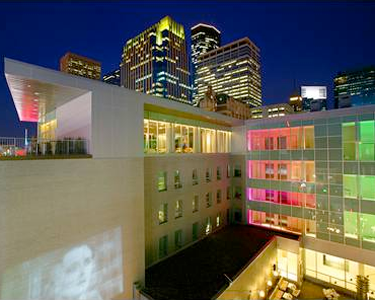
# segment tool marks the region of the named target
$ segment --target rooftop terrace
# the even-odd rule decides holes
[[[292,234],[260,228],[255,226],[245,225],[231,225],[213,234],[171,257],[151,267],[146,270],[146,285],[144,292],[154,298],[159,300],[176,299],[210,299],[213,297],[229,283],[224,274],[232,279],[252,260],[256,257],[258,252],[276,235],[297,240],[300,236]]]

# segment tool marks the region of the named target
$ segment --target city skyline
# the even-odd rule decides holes
[[[163,5],[144,1],[141,6],[134,2],[95,3],[87,4],[58,3],[32,4],[27,3],[1,4],[1,12],[3,40],[13,42],[1,43],[0,48],[1,58],[8,57],[58,70],[59,58],[67,51],[71,51],[102,62],[103,75],[115,69],[120,64],[122,47],[128,39],[138,34],[168,14],[184,26],[190,48],[190,28],[201,22],[216,26],[222,32],[222,44],[229,43],[246,35],[260,47],[262,62],[262,92],[264,104],[287,102],[296,82],[296,87],[303,85],[327,85],[329,108],[333,108],[333,79],[339,71],[367,66],[374,63],[371,51],[374,47],[375,41],[371,34],[375,22],[371,17],[375,9],[375,4],[355,3],[266,3],[262,4],[250,2],[218,2],[214,5],[210,2],[200,3],[198,10],[194,2],[183,2],[177,6],[173,2]],[[0,82],[0,101],[4,108],[0,116],[0,136],[22,136],[25,128],[34,128],[28,124],[19,123],[4,76]],[[65,23],[67,13],[77,22]],[[148,13],[143,13],[146,5]],[[352,20],[343,24],[342,20]],[[88,17],[82,17],[84,11]],[[3,61],[0,68],[3,70]]]

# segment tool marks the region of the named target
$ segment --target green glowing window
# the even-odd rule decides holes
[[[361,226],[360,226],[362,238],[364,240],[372,242],[375,242],[375,215],[365,214],[361,214]]]
[[[370,200],[375,200],[375,176],[370,176],[366,175],[364,176],[359,176],[361,188],[361,195],[363,199]]]
[[[344,152],[344,160],[356,160],[356,127],[354,122],[349,122],[351,123],[344,123],[343,126],[342,131],[342,135]]]
[[[343,179],[344,197],[351,198],[357,198],[358,194],[357,181],[357,176],[355,175],[345,175],[344,174]]]
[[[344,213],[344,220],[345,236],[351,238],[358,239],[358,212],[346,211]]]
[[[360,137],[359,150],[360,160],[365,161],[369,161],[367,160],[373,161],[374,159],[374,136],[375,138],[374,131],[374,121],[363,121],[359,123],[360,131]]]

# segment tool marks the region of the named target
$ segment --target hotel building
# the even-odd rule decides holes
[[[185,103],[191,103],[191,90],[189,80],[189,58],[187,52],[187,48],[184,27],[173,20],[168,16],[166,16],[156,24],[150,27],[135,37],[127,41],[123,48],[122,61],[120,65],[121,71],[121,86],[135,91],[153,95]]]
[[[213,26],[201,23],[199,23],[191,28],[191,70],[193,89],[193,100],[197,91],[194,88],[194,82],[196,66],[198,62],[198,57],[201,55],[218,48],[221,46],[221,34],[219,30]]]
[[[146,284],[144,272],[176,253],[231,223],[249,224],[284,232],[284,236],[273,237],[252,262],[224,289],[217,292],[216,299],[233,299],[246,289],[248,299],[264,298],[268,277],[276,273],[299,285],[306,278],[353,294],[357,289],[357,275],[369,278],[369,297],[375,298],[375,213],[373,203],[375,199],[375,106],[362,107],[254,120],[240,120],[173,101],[154,97],[98,81],[81,78],[6,58],[4,67],[6,79],[20,120],[37,121],[40,128],[37,144],[65,141],[69,145],[63,156],[54,151],[30,153],[31,144],[24,145],[25,149],[12,152],[21,157],[0,161],[0,235],[2,242],[0,261],[0,299],[147,299],[147,295],[141,292]],[[70,151],[77,138],[86,142],[84,152]],[[289,239],[286,233],[298,233],[299,239]],[[83,274],[81,280],[74,279],[78,273]],[[36,159],[38,155],[48,155],[43,159]],[[220,256],[214,259],[220,265]],[[53,121],[55,126],[45,126]]]
[[[375,104],[375,66],[370,66],[365,68],[351,71],[341,72],[334,78],[334,86],[335,108],[339,108],[372,104]]]
[[[76,54],[68,52],[60,59],[60,71],[75,75],[84,77],[92,79],[101,80],[101,63],[92,59]]]
[[[260,49],[248,38],[243,38],[202,55],[198,57],[194,82],[194,87],[198,90],[194,101],[197,102],[203,98],[208,86],[212,86],[213,90],[218,94],[226,94],[249,105],[254,107],[261,106],[262,102],[261,97],[261,92]]]

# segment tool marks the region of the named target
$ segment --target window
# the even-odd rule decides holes
[[[226,196],[227,200],[231,200],[231,188],[229,185],[227,188],[227,192]]]
[[[166,203],[160,205],[158,214],[159,224],[162,224],[168,221],[168,204]]]
[[[323,265],[336,269],[344,271],[348,271],[348,262],[344,259],[337,257],[324,254],[323,255]]]
[[[196,222],[192,224],[192,240],[194,241],[198,239],[199,237],[199,226],[198,222]]]
[[[212,206],[212,194],[213,193],[209,192],[205,194],[206,207],[208,208]]]
[[[265,175],[266,179],[273,179],[274,177],[274,168],[272,163],[270,164],[265,164]]]
[[[177,200],[175,206],[175,218],[179,218],[182,217],[183,211],[182,204],[182,200]]]
[[[268,150],[273,150],[274,148],[274,146],[273,137],[266,137],[265,140],[265,149]]]
[[[205,234],[208,235],[211,231],[212,230],[211,217],[207,217],[206,221]]]
[[[159,192],[164,191],[168,190],[167,189],[167,172],[159,172],[158,175],[158,190]]]
[[[266,190],[265,193],[265,200],[268,201],[273,201],[274,197],[274,191],[272,190]]]
[[[241,166],[239,165],[235,165],[234,170],[234,177],[241,177]]]
[[[174,174],[174,183],[175,189],[178,189],[182,187],[182,186],[180,178],[180,173],[177,169]]]
[[[349,198],[355,198],[355,200],[358,196],[357,180],[357,176],[355,175],[345,175],[347,174],[343,175],[343,189],[344,197]]]
[[[182,242],[182,230],[179,230],[175,231],[175,249],[177,250],[181,248],[183,243]]]
[[[197,169],[194,169],[192,173],[192,185],[198,185],[198,174]]]
[[[221,203],[222,199],[222,194],[220,189],[218,189],[217,192],[217,202],[218,204]]]
[[[217,168],[217,180],[221,180],[221,168],[219,165]]]
[[[168,236],[166,235],[159,239],[159,259],[164,257],[168,255]]]
[[[227,178],[230,178],[231,177],[231,173],[230,166],[228,163],[227,168]]]
[[[167,153],[167,144],[166,142],[167,138],[166,134],[167,128],[169,124],[162,122],[148,120],[144,120],[144,153]]]
[[[278,137],[277,142],[278,140],[278,149],[287,149],[287,137],[285,136],[280,136],[282,137]]]
[[[278,179],[285,180],[287,179],[287,165],[285,164],[279,164],[278,167]]]
[[[194,143],[194,128],[192,127],[178,124],[174,124],[174,130],[175,152],[178,153],[191,153],[195,151],[193,151]]]
[[[235,188],[234,195],[235,199],[241,200],[242,194],[242,188],[240,186],[236,186]]]
[[[356,160],[356,127],[354,122],[349,122],[351,123],[343,123],[342,128],[343,151],[344,155],[344,160]]]
[[[197,195],[195,195],[192,202],[192,211],[193,213],[198,211],[199,207],[199,196]]]
[[[221,217],[220,213],[218,213],[216,219],[216,227],[219,227],[221,224]]]
[[[361,161],[374,161],[374,142],[375,134],[374,129],[375,129],[374,125],[375,121],[363,121],[359,123],[360,125],[360,134],[359,153],[359,157]]]
[[[211,182],[211,170],[212,169],[208,168],[206,170],[206,181],[207,183]]]
[[[312,126],[306,126],[308,127],[304,127],[304,147],[305,149],[309,149],[314,148],[314,127]]]
[[[207,129],[202,129],[200,130],[201,138],[201,152],[204,153],[212,153],[216,152],[216,132],[215,130]]]
[[[375,183],[375,176],[365,175],[364,175],[359,176],[359,177],[361,189],[361,193],[362,199],[371,200],[375,201],[375,187],[374,189]]]

